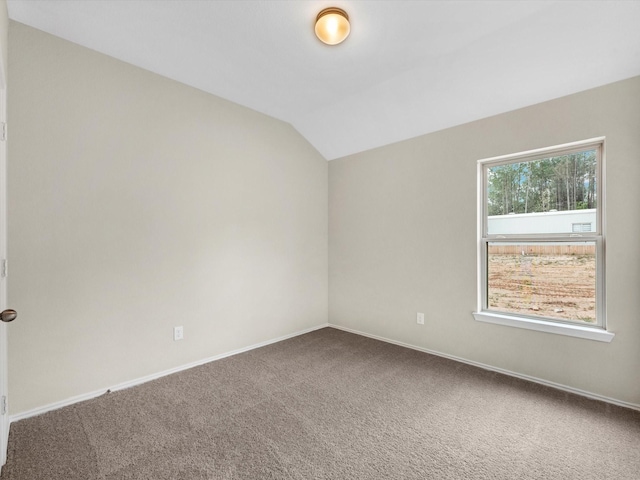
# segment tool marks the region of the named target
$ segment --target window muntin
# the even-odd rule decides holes
[[[481,186],[482,190],[480,254],[481,275],[480,302],[481,311],[561,323],[567,323],[604,328],[604,248],[602,226],[603,198],[602,193],[603,139],[537,151],[480,161]]]

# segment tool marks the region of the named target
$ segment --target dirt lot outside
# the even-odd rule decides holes
[[[495,253],[489,252],[488,259],[488,308],[507,312],[548,317],[581,322],[596,323],[596,268],[595,255],[590,253],[569,255],[557,254],[535,254],[525,253],[515,254]]]

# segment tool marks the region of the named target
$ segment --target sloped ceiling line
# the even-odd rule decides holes
[[[613,82],[640,75],[640,2],[634,1],[524,1],[512,2],[490,1],[288,1],[100,0],[8,0],[9,18],[232,101],[290,123],[329,160]],[[318,11],[330,5],[345,9],[351,18],[352,32],[346,42],[336,47],[325,46],[314,37],[313,22]]]

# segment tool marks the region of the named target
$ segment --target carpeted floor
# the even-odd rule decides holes
[[[640,413],[576,396],[459,363],[329,328],[198,367],[132,388],[12,424],[8,458],[1,480],[195,479],[640,479]]]

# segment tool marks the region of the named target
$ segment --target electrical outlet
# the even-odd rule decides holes
[[[425,321],[425,314],[423,313],[418,312],[417,315],[417,324],[424,325]]]
[[[174,327],[174,341],[182,340],[183,338],[183,326],[178,326]]]

